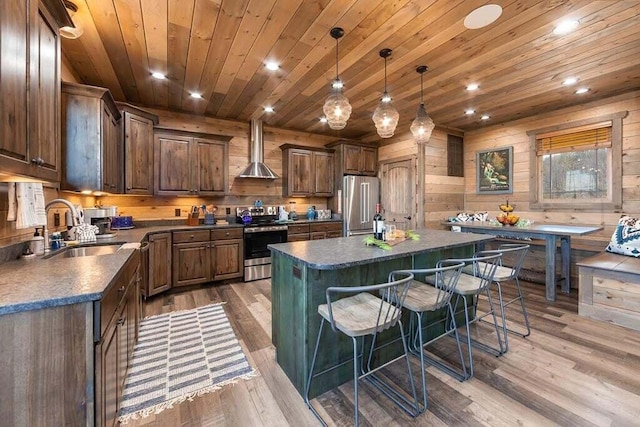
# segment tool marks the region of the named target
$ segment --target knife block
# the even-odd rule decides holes
[[[199,225],[199,213],[192,213],[188,215],[186,224],[189,226],[195,226]]]

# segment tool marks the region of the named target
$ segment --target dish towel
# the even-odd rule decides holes
[[[8,199],[9,203],[9,207],[7,217],[7,221],[16,221],[16,229],[23,229],[46,225],[46,215],[44,193],[42,183],[28,182],[19,182],[17,183],[9,183]]]

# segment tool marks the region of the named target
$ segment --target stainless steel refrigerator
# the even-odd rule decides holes
[[[343,180],[342,201],[342,206],[344,222],[344,236],[373,233],[373,217],[375,213],[376,204],[379,203],[380,195],[380,184],[379,179],[375,177],[355,176],[344,176]]]

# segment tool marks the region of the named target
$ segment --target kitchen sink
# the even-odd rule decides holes
[[[71,247],[63,250],[50,256],[55,257],[69,258],[91,256],[96,256],[103,255],[112,254],[116,252],[121,248],[122,244],[114,244],[110,245],[87,246],[81,247]]]

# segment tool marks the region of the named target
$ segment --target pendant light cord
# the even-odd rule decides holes
[[[421,78],[421,103],[424,104],[423,97],[423,73],[420,74]]]
[[[338,38],[336,38],[336,80],[340,79],[339,78],[338,61]]]
[[[384,92],[388,91],[387,90],[387,59],[385,56],[384,61]]]

